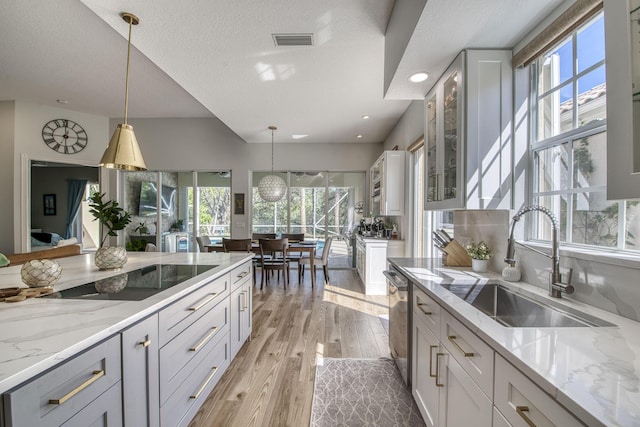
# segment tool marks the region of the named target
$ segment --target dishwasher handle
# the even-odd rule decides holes
[[[407,280],[396,272],[392,270],[384,270],[383,273],[387,280],[393,284],[398,290],[403,291],[407,289],[408,285]]]

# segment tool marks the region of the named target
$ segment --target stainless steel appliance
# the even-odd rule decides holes
[[[387,280],[389,300],[389,342],[390,352],[407,386],[410,387],[411,383],[411,338],[410,336],[412,328],[411,303],[411,287],[409,281],[393,267],[383,272]]]

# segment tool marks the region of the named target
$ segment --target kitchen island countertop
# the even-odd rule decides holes
[[[521,282],[512,283],[501,280],[501,275],[494,273],[474,273],[469,268],[445,267],[438,259],[416,258],[389,258],[389,262],[488,344],[499,354],[515,366],[567,409],[589,426],[640,426],[640,323],[567,298],[561,300],[553,299],[552,303],[559,303],[612,323],[615,327],[581,327],[547,328],[533,327],[524,328],[504,327],[438,284],[444,283],[477,284],[497,281],[523,294],[549,300],[547,290]]]
[[[36,298],[16,303],[0,303],[0,394],[39,374],[166,306],[207,282],[226,273],[250,259],[252,255],[237,253],[184,253],[141,252],[129,254],[129,261],[122,269],[115,271],[100,271],[94,266],[92,253],[57,259],[62,268],[62,279],[53,287],[56,292],[100,279],[114,276],[153,264],[198,264],[215,265],[215,267],[199,275],[140,301],[93,300]],[[20,278],[20,265],[0,268],[0,288],[20,286],[25,287]]]

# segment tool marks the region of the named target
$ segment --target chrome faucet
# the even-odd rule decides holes
[[[549,282],[549,296],[557,298],[562,298],[562,292],[569,294],[574,293],[574,288],[571,284],[572,269],[570,269],[567,283],[563,283],[559,265],[559,240],[558,236],[559,226],[557,219],[549,209],[541,206],[534,205],[521,208],[514,216],[512,220],[510,235],[508,240],[507,253],[504,261],[512,267],[516,265],[514,255],[516,243],[526,248],[551,259],[552,265]],[[552,224],[552,253],[549,255],[537,249],[525,244],[515,241],[514,236],[515,225],[526,212],[538,211],[546,215],[550,220]]]

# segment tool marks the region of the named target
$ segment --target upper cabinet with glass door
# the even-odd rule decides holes
[[[511,116],[512,94],[511,52],[506,50],[468,50],[460,53],[425,99],[425,138],[427,150],[425,174],[425,210],[454,209],[506,209],[510,208],[511,168]]]
[[[371,210],[375,215],[392,216],[397,216],[404,215],[404,185],[405,151],[385,151],[378,159],[370,169]]]

